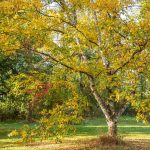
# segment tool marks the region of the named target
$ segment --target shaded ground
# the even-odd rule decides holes
[[[107,133],[107,128],[105,120],[102,118],[98,118],[87,120],[83,123],[79,125],[75,126],[77,127],[76,134],[68,136],[64,139],[62,144],[57,144],[51,141],[42,142],[42,143],[38,141],[35,143],[30,144],[26,145],[22,145],[22,143],[18,142],[21,140],[17,139],[14,139],[8,138],[7,134],[12,130],[21,128],[21,127],[24,123],[23,121],[11,122],[6,122],[0,123],[0,150],[41,150],[39,149],[46,150],[53,150],[57,149],[72,150],[88,149],[97,150],[106,150],[104,149],[111,150],[150,150],[150,125],[145,125],[140,122],[136,122],[135,118],[129,117],[122,117],[119,122],[118,127],[119,133],[121,137],[125,140],[127,144],[123,146],[100,146],[98,138],[99,135],[103,135]],[[35,124],[31,124],[32,127]]]
[[[25,145],[24,145],[17,143],[12,143],[14,144],[10,143],[12,142],[2,145],[5,146],[0,148],[2,150],[150,150],[150,139],[143,139],[129,140],[125,140],[126,144],[122,146],[107,145],[103,145],[103,146],[99,144],[99,140],[98,139],[94,139],[92,140],[79,140],[67,141],[63,141],[63,143],[62,144],[58,144],[50,142],[38,142]]]

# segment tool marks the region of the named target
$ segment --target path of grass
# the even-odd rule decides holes
[[[77,141],[82,139],[86,140],[96,138],[100,135],[106,134],[107,132],[107,126],[105,121],[104,118],[96,118],[94,119],[90,119],[85,121],[79,125],[75,126],[77,127],[76,134],[72,136],[72,135],[65,138],[65,140],[64,144],[61,144],[61,146],[58,144],[54,144],[44,143],[41,145],[31,145],[27,147],[25,146],[20,145],[17,143],[15,143],[19,140],[17,139],[8,138],[7,134],[12,130],[14,129],[18,129],[22,127],[24,123],[23,121],[17,121],[11,122],[13,121],[7,122],[1,122],[0,125],[0,150],[21,150],[26,149],[24,150],[41,149],[54,149],[53,146],[57,147],[58,148],[62,147],[65,149],[71,145],[72,145],[72,142],[69,141],[73,141],[74,145],[82,145],[77,143]],[[150,143],[150,124],[148,125],[144,125],[144,124],[140,122],[136,122],[135,118],[131,117],[122,117],[119,121],[118,128],[119,134],[124,137],[125,140],[132,141],[135,146],[137,142],[138,146],[141,142],[141,144],[147,142],[145,143]],[[33,126],[34,126],[34,124],[30,124]]]

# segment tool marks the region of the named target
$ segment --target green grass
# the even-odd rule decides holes
[[[146,139],[150,140],[150,124],[146,125],[141,122],[137,122],[135,118],[131,117],[128,117],[124,116],[126,117],[121,117],[118,124],[118,131],[120,136],[127,140],[132,139],[132,140],[141,139]],[[73,135],[71,134],[64,138],[67,140],[71,140],[70,141],[76,140],[97,138],[99,135],[103,135],[107,133],[107,125],[104,118],[93,118],[95,119],[90,119],[86,120],[82,123],[80,125],[76,125],[76,133]],[[6,122],[1,122],[0,125],[0,150],[2,149],[1,147],[3,146],[8,147],[4,149],[11,149],[11,147],[14,146],[19,146],[15,143],[20,139],[10,138],[7,136],[9,132],[15,129],[19,129],[26,123],[23,121],[8,121]],[[29,125],[33,126],[36,124],[31,124]],[[29,148],[29,150],[33,149],[31,148]],[[15,148],[12,148],[13,149],[15,150]],[[19,150],[21,149],[19,148],[18,148]]]
[[[7,121],[3,122],[0,122],[0,139],[8,139],[8,135],[12,130],[16,129],[16,130],[21,128],[25,123],[26,125],[25,121]],[[30,123],[30,126],[34,126],[33,122],[31,125]]]
[[[137,136],[141,138],[150,138],[150,124],[146,125],[141,122],[137,122],[135,118],[131,117],[127,117],[125,116],[120,118],[118,124],[118,129],[119,135],[123,136],[127,138],[133,137],[137,137]],[[79,136],[84,136],[82,137],[89,136],[99,136],[101,134],[106,134],[107,132],[107,126],[106,122],[104,118],[95,118],[97,119],[93,119],[87,120],[83,123],[77,126],[77,130],[76,135]]]

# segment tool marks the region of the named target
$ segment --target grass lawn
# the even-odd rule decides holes
[[[15,121],[1,122],[0,125],[0,150],[25,150],[48,149],[58,149],[62,148],[66,149],[72,146],[78,146],[75,148],[76,147],[69,149],[76,149],[82,145],[84,145],[85,146],[91,142],[91,139],[95,139],[99,137],[99,135],[103,135],[107,133],[107,126],[104,118],[96,118],[92,119],[86,120],[84,122],[79,125],[76,125],[76,133],[73,135],[68,136],[64,138],[64,142],[61,144],[54,144],[53,142],[45,141],[42,144],[39,142],[35,144],[26,146],[19,144],[19,139],[16,139],[10,138],[6,135],[12,130],[21,128],[24,123],[23,121]],[[135,145],[137,145],[144,149],[150,150],[150,124],[148,125],[144,125],[144,124],[140,122],[136,122],[135,118],[131,117],[125,117],[127,116],[120,118],[118,126],[119,135],[126,141],[128,141]],[[121,150],[121,148],[114,148],[116,149]],[[90,141],[88,142],[82,142],[86,140],[86,141]],[[35,124],[31,124],[32,127]],[[81,145],[80,141],[82,141]],[[113,149],[112,146],[111,149]],[[147,147],[147,148],[143,148],[145,147]]]

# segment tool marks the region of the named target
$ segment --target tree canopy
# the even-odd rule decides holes
[[[55,73],[60,74],[64,68],[72,72],[76,72],[78,75],[82,75],[82,79],[86,81],[92,93],[105,116],[109,127],[109,134],[114,137],[117,133],[116,128],[117,121],[120,115],[125,111],[126,107],[130,104],[137,109],[139,118],[141,118],[146,122],[150,112],[150,100],[148,95],[143,101],[137,98],[138,94],[137,90],[139,81],[140,74],[142,73],[149,84],[150,65],[149,45],[150,30],[150,18],[148,1],[146,0],[137,1],[129,0],[109,0],[105,1],[101,0],[84,0],[80,1],[74,0],[56,0],[51,1],[29,0],[2,0],[0,3],[1,8],[0,41],[1,42],[0,49],[2,53],[9,55],[18,51],[21,52],[25,52],[28,57],[34,53],[46,58],[52,62],[57,70]]]

